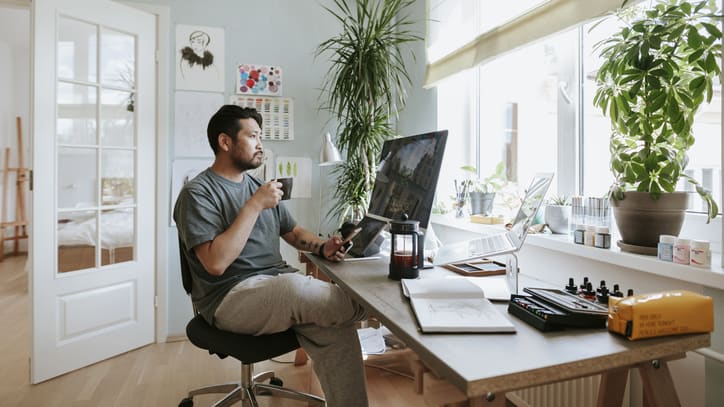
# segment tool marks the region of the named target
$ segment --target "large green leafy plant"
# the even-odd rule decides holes
[[[392,122],[405,104],[406,94],[405,86],[412,84],[404,63],[402,45],[423,39],[408,28],[412,23],[403,12],[415,0],[335,0],[336,10],[325,7],[342,25],[342,31],[336,36],[321,43],[317,50],[317,55],[330,54],[331,64],[323,86],[323,93],[326,97],[325,108],[333,113],[337,120],[337,145],[346,157],[344,163],[335,169],[337,185],[332,213],[340,218],[351,217],[358,219],[365,213],[374,181],[377,161],[383,142],[395,135]]]
[[[717,216],[718,208],[710,193],[695,180],[684,173],[688,160],[687,151],[695,142],[692,130],[695,114],[704,100],[710,102],[713,95],[714,80],[720,74],[721,42],[722,33],[718,26],[720,16],[711,1],[690,2],[678,0],[664,0],[647,10],[643,15],[631,18],[631,11],[623,10],[616,14],[624,23],[623,27],[611,37],[597,44],[604,62],[597,74],[597,89],[593,103],[609,116],[613,128],[610,141],[611,167],[615,180],[611,191],[615,199],[622,199],[625,191],[649,192],[654,200],[663,192],[673,192],[681,176],[693,184],[708,206],[708,220]]]

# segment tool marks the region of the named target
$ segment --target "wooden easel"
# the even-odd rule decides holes
[[[10,148],[5,148],[5,153],[3,177],[2,206],[2,219],[0,222],[0,260],[4,259],[5,255],[5,241],[11,240],[14,244],[13,253],[16,256],[19,252],[19,240],[28,238],[27,231],[27,221],[25,207],[25,189],[24,185],[27,179],[29,168],[24,168],[23,153],[21,117],[16,117],[17,133],[18,155],[18,167],[14,168],[10,167]],[[12,221],[7,221],[7,205],[8,183],[10,171],[16,173],[15,191],[16,205],[16,220]],[[6,236],[6,228],[13,228],[13,236]]]

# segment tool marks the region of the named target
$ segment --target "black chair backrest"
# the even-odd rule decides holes
[[[179,241],[180,263],[182,282],[184,288],[187,294],[191,294],[192,284],[191,270],[187,261],[186,258],[187,253],[185,253],[187,249],[183,243],[180,236],[178,237]]]
[[[222,359],[230,355],[245,363],[255,363],[275,357],[299,348],[299,344],[295,332],[291,329],[282,332],[260,336],[246,335],[223,331],[209,325],[200,314],[196,314],[186,327],[187,336],[192,343],[200,348],[208,350],[210,354],[215,354]],[[185,291],[190,295],[192,287],[190,267],[186,259],[186,249],[179,235],[180,264],[182,280]]]

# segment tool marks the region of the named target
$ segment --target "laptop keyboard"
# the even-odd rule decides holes
[[[498,234],[496,235],[491,235],[475,240],[474,251],[476,253],[489,253],[496,252],[508,249],[511,247],[507,239],[505,234]]]

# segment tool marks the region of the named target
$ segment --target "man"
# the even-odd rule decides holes
[[[226,105],[213,115],[208,124],[207,135],[215,157],[214,164],[185,185],[179,195],[174,212],[181,243],[180,248],[192,270],[192,300],[197,311],[210,323],[222,329],[245,334],[261,335],[284,331],[291,327],[296,333],[300,343],[310,356],[329,407],[367,406],[365,378],[360,346],[353,321],[364,318],[364,311],[337,286],[299,274],[281,258],[279,237],[297,249],[311,251],[333,262],[343,259],[342,242],[338,236],[324,241],[297,225],[283,204],[278,204],[283,193],[278,182],[273,181],[263,184],[245,171],[261,166],[264,150],[260,139],[262,119],[255,109]]]

